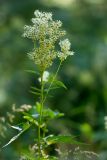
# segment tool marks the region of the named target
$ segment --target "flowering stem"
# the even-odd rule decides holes
[[[39,152],[39,156],[41,156],[41,141],[40,143],[41,139],[41,129],[39,128],[41,128],[42,114],[43,110],[43,106],[44,102],[43,103],[44,95],[43,93],[44,89],[43,76],[44,71],[42,71],[41,74],[41,91],[40,102],[41,106],[40,111],[39,123],[38,128],[38,142]]]
[[[60,63],[54,76],[52,80],[48,89],[45,97],[44,98],[43,102],[45,102],[51,88],[55,79],[56,78],[62,64],[62,61],[60,61]]]

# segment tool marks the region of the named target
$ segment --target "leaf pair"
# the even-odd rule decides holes
[[[60,117],[64,116],[64,113],[60,113],[59,111],[53,111],[52,109],[48,108],[43,108],[42,114],[43,118],[41,119],[45,120],[46,119],[47,120],[56,118],[60,118]],[[37,112],[35,116],[35,118],[38,113],[38,117],[39,116],[41,108],[41,104],[37,102],[36,105],[36,112]],[[34,115],[33,114],[33,116],[34,116]]]
[[[60,135],[56,136],[52,135],[50,135],[46,137],[45,136],[44,140],[47,144],[48,145],[54,144],[57,143],[65,143],[72,144],[81,145],[79,144],[83,145],[83,143],[76,141],[74,136],[68,135]]]
[[[22,128],[21,128],[18,126],[11,126],[12,128],[18,130],[20,132],[18,134],[11,139],[10,140],[9,142],[2,147],[3,148],[7,146],[13,142],[14,141],[27,130],[30,128],[31,124],[27,123],[23,123],[22,126]]]

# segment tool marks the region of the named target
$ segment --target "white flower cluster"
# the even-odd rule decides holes
[[[66,59],[69,55],[73,55],[75,53],[72,51],[70,51],[70,48],[71,44],[68,39],[66,39],[64,40],[59,42],[59,44],[61,48],[61,52],[58,52],[58,56],[62,61]]]
[[[107,131],[107,116],[104,117],[105,124],[105,128]]]
[[[61,29],[62,24],[63,23],[59,20],[54,21],[52,18],[52,13],[42,12],[41,12],[38,10],[37,9],[34,13],[35,17],[31,19],[33,25],[28,26],[28,25],[25,26],[23,36],[33,40],[34,46],[34,48],[32,52],[28,53],[29,58],[33,60],[38,66],[44,70],[48,68],[48,67],[52,65],[53,61],[56,57],[59,57],[62,61],[66,59],[68,55],[73,55],[73,52],[70,51],[70,43],[68,39],[61,41],[61,39],[65,34],[66,33],[65,31]],[[56,51],[56,49],[55,47],[58,42],[59,41],[60,41],[59,44],[61,48],[61,52]]]

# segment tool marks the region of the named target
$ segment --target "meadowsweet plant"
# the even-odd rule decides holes
[[[24,26],[24,30],[23,37],[27,38],[32,41],[34,47],[33,48],[27,55],[28,55],[29,59],[33,61],[37,67],[39,72],[37,76],[38,82],[40,83],[40,87],[37,88],[36,86],[31,86],[31,93],[32,93],[39,97],[39,101],[38,102],[36,101],[34,106],[28,105],[22,105],[19,109],[14,106],[13,107],[13,112],[16,113],[20,113],[22,116],[22,120],[20,124],[18,125],[11,125],[12,128],[17,130],[20,132],[12,138],[4,147],[5,147],[15,140],[27,130],[31,130],[33,125],[35,127],[36,131],[36,133],[34,143],[30,148],[29,154],[27,153],[21,157],[21,159],[32,160],[46,160],[44,159],[51,160],[58,159],[57,157],[53,155],[53,156],[49,153],[48,148],[49,147],[54,144],[59,143],[65,143],[78,144],[78,143],[74,138],[74,136],[68,135],[54,135],[53,132],[50,136],[48,133],[48,123],[51,119],[58,118],[59,118],[65,115],[64,114],[57,111],[52,110],[46,106],[46,101],[48,97],[49,95],[50,97],[50,90],[56,89],[57,88],[62,87],[66,89],[66,86],[61,81],[57,80],[57,75],[62,64],[67,58],[68,56],[72,56],[74,53],[71,49],[71,44],[68,38],[65,38],[66,34],[66,31],[62,29],[62,22],[59,20],[53,20],[52,13],[41,12],[37,9],[34,13],[34,18],[31,19],[32,24],[30,25],[26,25]],[[55,74],[52,74],[47,71],[52,65],[54,61],[57,57],[59,60],[59,64]],[[36,71],[29,71],[32,73],[36,74]]]
[[[64,37],[66,33],[65,31],[61,29],[62,25],[62,22],[59,20],[54,21],[52,18],[52,13],[47,13],[36,10],[34,13],[34,15],[35,17],[31,19],[31,20],[33,24],[30,26],[26,25],[24,28],[24,32],[23,37],[25,37],[29,39],[31,39],[34,44],[34,46],[33,50],[29,53],[28,54],[29,58],[34,61],[34,62],[39,68],[42,75],[43,75],[44,71],[52,65],[55,58],[59,57],[61,64],[69,55],[73,55],[73,53],[74,52],[70,51],[70,45],[71,45],[68,39],[64,39]],[[60,51],[57,51],[56,49],[56,45],[59,45],[60,47]],[[42,79],[42,76],[41,77]]]

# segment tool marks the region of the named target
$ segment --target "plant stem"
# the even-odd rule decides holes
[[[41,127],[42,117],[43,111],[44,103],[47,97],[47,95],[48,95],[54,81],[60,69],[62,62],[61,60],[60,63],[55,74],[55,75],[52,80],[48,89],[45,98],[44,95],[44,86],[43,77],[44,71],[41,72],[41,91],[40,102],[41,106],[40,111],[39,123],[38,128],[38,147],[39,157],[41,157]],[[45,136],[45,133],[42,135]]]
[[[52,80],[48,89],[45,97],[44,98],[43,102],[45,102],[50,90],[55,79],[60,69],[62,62],[61,60],[60,63],[54,76]]]
[[[40,102],[41,106],[40,111],[39,123],[38,128],[38,142],[39,152],[39,156],[41,156],[41,150],[40,145],[41,147],[41,141],[40,143],[41,139],[41,129],[39,128],[41,128],[42,114],[43,110],[43,106],[44,102],[43,103],[44,96],[43,91],[44,93],[44,86],[43,79],[43,75],[44,71],[42,71],[41,74],[41,91]]]

